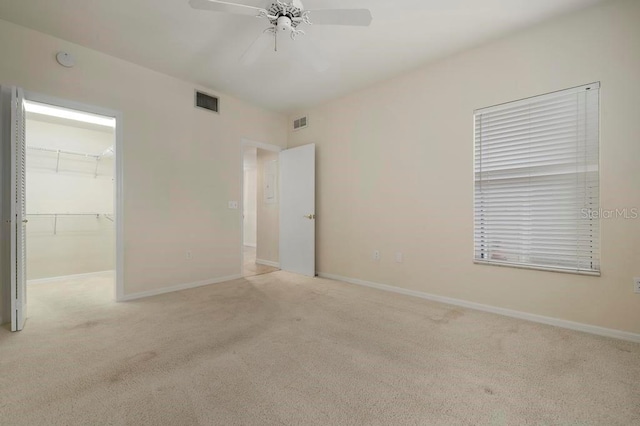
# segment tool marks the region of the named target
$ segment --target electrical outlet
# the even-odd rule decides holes
[[[375,261],[379,261],[381,257],[380,251],[378,250],[374,250],[372,255],[372,259]]]
[[[237,210],[239,207],[239,205],[237,201],[229,201],[228,204],[228,208],[230,209]]]
[[[185,255],[185,259],[190,260],[192,259],[192,253],[191,251],[187,251]]]
[[[635,279],[634,277],[634,292],[640,294],[640,277],[636,277]]]
[[[403,263],[403,253],[401,252],[397,252],[395,256],[396,258],[396,263]]]

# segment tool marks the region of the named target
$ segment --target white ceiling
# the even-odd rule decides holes
[[[192,10],[186,0],[0,0],[0,18],[193,82],[274,110],[287,111],[313,105],[388,78],[432,60],[474,46],[552,17],[594,4],[601,0],[304,0],[305,8],[369,8],[373,15],[372,27],[309,26],[303,29],[308,33],[295,43],[311,43],[324,52],[332,65],[327,71],[320,73],[295,60],[295,56],[288,52],[265,51],[257,63],[248,67],[240,63],[239,59],[267,25],[263,19]],[[270,0],[227,0],[262,7]]]
[[[97,131],[102,133],[115,134],[114,129],[111,127],[88,123],[70,119],[62,118],[31,112],[27,112],[25,116],[26,120],[31,121],[36,121],[64,126]]]

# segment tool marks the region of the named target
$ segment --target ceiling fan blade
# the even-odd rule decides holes
[[[246,66],[249,66],[257,62],[260,57],[264,52],[270,48],[273,49],[275,41],[274,39],[275,35],[273,32],[265,31],[259,36],[243,54],[240,59],[241,63]]]
[[[372,21],[372,15],[369,9],[320,9],[318,10],[309,10],[309,16],[312,24],[323,25],[335,25],[358,26],[369,26]]]
[[[242,4],[213,0],[190,0],[189,3],[191,7],[195,9],[219,12],[257,17],[263,9]]]

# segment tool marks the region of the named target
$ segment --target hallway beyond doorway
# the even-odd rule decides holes
[[[270,266],[262,265],[256,263],[256,247],[244,246],[243,253],[244,258],[243,265],[243,277],[248,277],[260,275],[277,271],[280,269]]]

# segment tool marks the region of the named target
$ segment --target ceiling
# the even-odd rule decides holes
[[[96,131],[103,133],[114,134],[114,129],[111,127],[88,123],[76,120],[56,117],[32,112],[26,112],[25,117],[26,121],[36,121],[64,126]]]
[[[273,110],[285,112],[314,105],[389,78],[427,62],[483,43],[552,17],[592,5],[602,0],[304,0],[305,8],[369,8],[373,15],[372,27],[305,26],[306,35],[296,41],[298,48],[311,44],[326,57],[331,66],[325,72],[317,72],[310,66],[298,60],[289,43],[278,53],[268,49],[252,66],[241,64],[240,57],[267,26],[263,19],[190,9],[188,0],[0,0],[0,18],[199,84]],[[270,0],[225,0],[256,6],[264,7]]]

